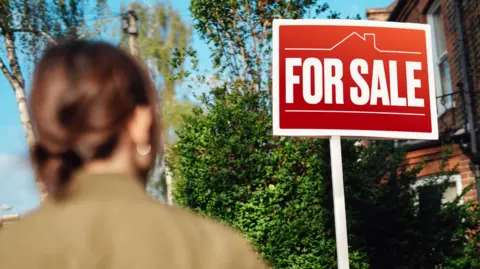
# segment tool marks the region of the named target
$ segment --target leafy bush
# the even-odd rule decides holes
[[[269,97],[266,93],[235,90],[228,91],[226,86],[212,90],[211,94],[201,96],[203,108],[196,108],[193,114],[186,117],[186,125],[178,131],[179,142],[174,146],[169,164],[174,174],[174,197],[176,203],[220,220],[240,230],[258,249],[274,268],[336,268],[336,263],[328,140],[279,137],[272,137],[272,131]],[[474,252],[479,250],[474,241],[468,241],[465,236],[469,229],[474,230],[479,220],[478,211],[469,210],[470,203],[459,207],[455,201],[439,207],[439,199],[448,184],[442,177],[438,177],[426,186],[430,189],[426,198],[419,201],[417,192],[408,187],[414,182],[421,167],[409,168],[404,165],[404,153],[390,142],[375,142],[368,148],[356,146],[355,141],[342,141],[345,185],[348,220],[351,268],[406,268],[411,269],[430,268],[441,264],[444,268],[472,269],[480,263]],[[453,172],[442,169],[438,175],[447,176]]]
[[[186,126],[177,133],[179,140],[174,149],[176,159],[170,163],[174,174],[174,195],[176,203],[193,209],[198,212],[216,218],[237,228],[254,244],[268,261],[276,268],[336,268],[334,240],[327,235],[323,223],[325,209],[322,204],[322,196],[325,191],[322,176],[324,172],[324,141],[319,140],[283,138],[272,139],[271,128],[271,119],[265,97],[262,93],[248,93],[244,95],[237,93],[227,94],[226,88],[217,88],[210,97],[205,95],[202,100],[206,110],[196,109],[194,115],[186,118]],[[368,268],[363,253],[352,252],[353,268]]]
[[[459,205],[460,200],[470,188],[465,189],[463,193],[453,201],[442,204],[442,198],[449,184],[449,178],[456,173],[456,169],[447,169],[447,164],[452,153],[452,146],[444,145],[445,151],[437,174],[419,188],[411,188],[418,180],[418,174],[423,166],[411,167],[405,165],[405,153],[401,148],[395,147],[392,142],[376,141],[373,145],[356,152],[344,146],[344,167],[350,241],[351,246],[368,253],[370,268],[451,268],[460,269],[475,268],[480,265],[480,259],[475,254],[480,248],[473,245],[479,240],[478,236],[465,237],[469,232],[480,228],[478,207],[472,202]],[[326,206],[332,198],[328,197],[325,201]],[[333,223],[333,217],[331,213],[329,223]]]

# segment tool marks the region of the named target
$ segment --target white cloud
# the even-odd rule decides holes
[[[39,205],[39,197],[36,184],[34,180],[33,171],[31,167],[29,159],[25,156],[15,155],[0,154],[0,204],[7,204],[13,206],[11,213],[18,213],[22,214],[35,208]]]
[[[14,124],[7,124],[0,122],[0,141],[2,141],[0,144],[0,153],[21,154],[29,151],[28,149],[23,128],[20,123]]]
[[[31,169],[31,163],[29,157],[27,156],[18,155],[0,154],[0,171],[2,171],[2,169],[14,169],[18,168],[27,169]]]

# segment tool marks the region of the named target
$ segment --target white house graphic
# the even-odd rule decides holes
[[[356,32],[352,32],[352,33],[340,41],[332,47],[330,48],[285,48],[285,50],[296,51],[331,51],[333,50],[351,37],[356,36],[362,40],[371,42],[375,50],[382,53],[387,53],[408,54],[423,54],[420,52],[401,51],[389,50],[383,50],[378,48],[376,42],[376,37],[374,33],[366,33],[362,36]]]

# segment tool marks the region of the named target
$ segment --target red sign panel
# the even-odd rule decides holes
[[[318,136],[323,137],[335,135],[353,137],[362,137],[396,139],[438,139],[438,132],[432,57],[431,31],[428,25],[420,24],[347,20],[273,20],[273,135],[294,136]]]

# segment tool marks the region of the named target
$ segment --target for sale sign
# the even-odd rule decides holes
[[[418,24],[347,20],[273,20],[273,135],[298,136],[337,136],[403,139],[438,139],[438,134],[432,54],[431,31],[428,25]]]

